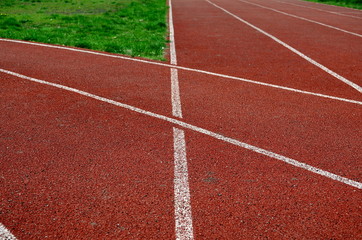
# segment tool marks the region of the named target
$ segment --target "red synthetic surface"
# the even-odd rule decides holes
[[[357,239],[361,234],[361,193],[357,190],[333,183],[328,179],[323,178],[282,163],[277,162],[248,151],[225,144],[210,138],[187,132],[190,168],[190,185],[193,203],[193,211],[196,239]]]
[[[172,229],[173,221],[173,192],[172,137],[169,133],[171,127],[161,122],[120,109],[116,107],[59,90],[34,84],[1,74],[2,83],[1,112],[7,112],[1,116],[2,128],[1,135],[2,168],[1,173],[2,177],[1,222],[21,239],[41,239],[47,236],[51,239],[112,239],[119,238],[148,239],[171,238],[174,234]]]
[[[343,8],[344,11],[341,11],[342,14],[346,14],[354,16],[359,16],[361,19],[359,20],[355,18],[351,17],[347,17],[343,15],[334,14],[334,15],[328,12],[324,12],[314,9],[295,6],[296,5],[280,4],[279,2],[271,1],[255,0],[251,2],[257,4],[290,14],[305,18],[345,30],[359,34],[362,34],[362,30],[360,26],[360,22],[362,21],[362,13],[360,10],[348,9],[347,10]],[[303,4],[303,2],[293,1],[287,1],[290,3],[301,5]],[[317,7],[321,9],[320,5],[314,6],[309,3],[307,5],[314,8]],[[339,9],[333,9],[327,10],[335,12]],[[335,29],[331,31],[336,31]]]
[[[175,239],[173,180],[173,147],[172,124],[73,93],[0,73],[0,150],[1,158],[0,181],[0,222],[19,239]],[[188,159],[194,239],[362,239],[362,190],[186,129],[186,147]],[[362,105],[333,100],[197,73],[179,70],[179,75],[183,121],[238,140],[297,160],[361,183]],[[362,94],[316,67],[269,38],[203,0],[173,0],[173,13],[178,65],[341,97],[362,101]],[[166,67],[65,50],[0,41],[0,68],[39,79],[71,87],[160,114],[171,117],[170,69]],[[362,49],[361,38],[290,17],[236,0],[215,0],[213,2],[271,34],[353,82],[362,85]],[[347,17],[272,1],[249,0],[256,3],[361,34],[361,19]],[[292,0],[288,2],[336,12],[358,15],[360,11]]]
[[[360,100],[362,95],[348,86],[290,51],[271,39],[204,1],[197,1],[185,0],[175,3],[174,18],[178,63],[187,66],[251,79],[316,92]],[[311,23],[296,19],[254,6],[246,4],[236,0],[215,1],[215,3],[228,10],[278,38],[341,75],[360,85],[362,81],[362,75],[358,68],[362,59],[361,38],[346,34]]]

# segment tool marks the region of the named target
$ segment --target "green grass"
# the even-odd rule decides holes
[[[167,11],[166,0],[0,0],[0,37],[5,38],[16,39],[84,48],[123,54],[131,56],[144,57],[157,60],[164,60],[164,52],[167,42],[167,32],[166,17]]]
[[[307,0],[305,1],[317,2],[326,4],[339,6],[353,8],[358,9],[362,9],[362,0]]]

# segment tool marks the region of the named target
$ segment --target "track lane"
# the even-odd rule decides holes
[[[161,66],[147,65],[104,56],[93,55],[57,49],[31,45],[8,42],[1,42],[2,51],[0,52],[1,64],[2,68],[29,76],[66,85],[72,87],[116,100],[164,114],[168,116],[172,108],[170,100],[171,96],[170,82],[169,78],[170,74],[168,69]],[[158,104],[161,100],[162,105]]]
[[[308,9],[312,11],[317,15],[323,13],[328,13],[331,17],[342,16],[344,20],[351,19],[359,19],[362,13],[362,11],[358,9],[349,8],[345,7],[331,5],[320,3],[307,1],[301,0],[303,1],[289,1],[273,0],[273,2],[277,2],[286,6],[288,5],[291,6],[295,6],[297,10],[298,9],[302,10],[303,9]]]
[[[316,10],[320,12],[326,12],[330,14],[343,16],[346,17],[358,19],[360,18],[362,19],[360,13],[361,15],[362,11],[358,9],[349,8],[320,3],[315,2],[303,1],[298,1],[300,0],[295,1],[291,0],[292,1],[280,1],[278,0],[278,2],[294,5],[300,7],[304,7],[310,9]]]
[[[351,87],[358,91],[360,93],[362,93],[362,87],[356,83],[344,77],[317,61],[312,58],[311,58],[295,48],[283,41],[271,34],[267,32],[245,20],[230,12],[218,5],[208,0],[206,1],[211,4],[215,7],[221,10],[243,23],[263,34],[274,41],[286,48],[295,54],[322,70]]]
[[[43,135],[44,139],[51,138],[51,142],[55,144],[57,136],[67,149],[45,144],[38,156],[34,153],[30,158],[42,159],[47,157],[64,169],[65,159],[61,159],[57,163],[57,157],[73,159],[83,165],[84,170],[66,168],[64,172],[67,176],[59,176],[57,166],[44,171],[42,162],[31,162],[29,168],[10,171],[7,176],[9,188],[3,189],[8,194],[4,200],[10,199],[14,205],[4,202],[4,207],[9,215],[0,219],[8,229],[14,229],[14,234],[20,238],[41,238],[41,234],[47,234],[56,238],[72,238],[79,236],[90,238],[97,236],[101,238],[126,238],[130,236],[156,239],[160,236],[167,238],[174,238],[174,232],[168,227],[174,224],[173,209],[173,173],[172,128],[169,127],[156,133],[147,131],[148,127],[155,127],[150,120],[142,123],[151,126],[136,130],[141,123],[137,120],[133,121],[131,117],[120,118],[113,116],[112,122],[106,118],[95,121],[91,118],[103,112],[103,106],[96,102],[90,105],[89,100],[74,101],[76,106],[70,107],[70,113],[66,111],[66,106],[62,106],[62,111],[47,105],[41,107],[46,110],[45,115],[63,112],[63,116],[54,116],[57,126],[76,128],[79,124],[83,130],[94,126],[104,128],[98,131],[81,132],[82,136],[93,140],[82,142],[73,130],[71,134],[58,131],[40,119],[47,118],[36,112],[38,126],[28,133],[21,135],[36,134],[42,131],[41,125],[46,125],[45,131],[56,131],[54,136]],[[39,46],[2,42],[1,66],[19,72],[95,93],[113,99],[167,114],[171,112],[169,74],[169,70],[163,67],[147,66],[147,71],[144,71],[144,65],[103,56],[98,56]],[[40,180],[33,183],[30,193],[25,193],[27,185],[18,179],[12,181],[11,177],[29,175],[29,171],[33,171]],[[40,98],[45,101],[47,94],[53,96],[51,92],[31,94],[25,90],[29,106]],[[46,179],[53,173],[55,180],[62,179],[61,183],[47,184]],[[12,100],[4,99],[4,104],[15,103],[19,100],[14,92]],[[81,142],[81,150],[71,150],[72,143]],[[14,161],[19,155],[10,155],[3,149],[7,159]],[[113,169],[111,163],[117,165],[117,161],[130,161],[123,165]],[[109,136],[105,136],[117,125],[124,126]],[[9,114],[16,111],[11,104],[3,112]],[[18,116],[13,118],[26,120],[30,113],[23,117],[21,108]],[[103,160],[101,154],[94,153],[93,148],[99,149],[107,157]],[[89,119],[82,118],[77,121],[77,114],[93,116]],[[156,148],[163,142],[167,145],[160,153]],[[26,127],[32,128],[28,124],[14,121],[13,124]],[[15,127],[10,130],[4,128],[1,132],[16,133]],[[28,142],[23,147],[29,149],[37,147]],[[23,141],[18,139],[8,144],[15,146]],[[54,157],[51,150],[65,152]],[[71,178],[75,186],[66,183],[67,177]],[[97,147],[101,138],[106,147]],[[167,168],[151,170],[162,165],[166,163]],[[22,196],[14,201],[13,195],[18,193]],[[118,148],[119,157],[115,146],[106,142],[111,140]],[[55,189],[56,193],[46,192],[50,188]],[[57,103],[57,104],[66,102],[60,97]],[[160,171],[163,177],[157,177],[156,171]],[[92,181],[92,175],[102,174]],[[127,146],[132,153],[124,153]],[[5,74],[1,74],[3,84],[3,78],[10,77]],[[156,207],[165,206],[161,212]],[[47,203],[51,208],[42,209]],[[144,144],[137,143],[143,137]],[[8,91],[14,90],[9,83]],[[20,82],[16,77],[10,81]],[[1,119],[2,124],[10,119]],[[50,216],[55,216],[55,220],[50,221]],[[112,194],[112,200],[104,199],[108,197]],[[90,112],[81,108],[91,108]],[[91,180],[85,184],[84,179]],[[94,218],[93,223],[87,220]],[[125,141],[119,142],[118,137]],[[103,161],[99,166],[97,161]],[[141,170],[148,169],[148,173]],[[92,161],[86,159],[87,155]],[[110,175],[110,180],[105,176]],[[37,89],[43,89],[39,85]],[[43,191],[43,195],[37,192]],[[20,217],[21,212],[25,213]],[[96,212],[92,212],[93,207]]]
[[[68,47],[53,45],[38,43],[23,41],[7,39],[1,39],[0,37],[0,42],[5,43],[5,47],[7,42],[19,44],[27,46],[37,46],[49,49],[57,49],[65,51],[70,51],[76,53],[106,57],[108,58],[122,60],[131,62],[135,62],[140,64],[154,66],[159,66],[172,69],[179,70],[184,70],[188,72],[193,72],[200,73],[212,76],[217,76],[222,78],[231,79],[245,83],[249,83],[274,89],[280,89],[291,92],[309,95],[317,96],[322,98],[333,99],[339,101],[353,103],[358,104],[362,104],[362,102],[360,101],[344,98],[323,94],[315,92],[306,91],[294,88],[286,87],[281,85],[266,83],[249,79],[234,76],[213,72],[192,68],[176,65],[165,63],[146,60],[145,59],[133,58],[125,56],[106,53],[82,49]],[[171,70],[171,76],[173,73]],[[172,99],[175,97],[173,95]],[[173,91],[171,88],[171,92]],[[177,97],[174,98],[177,99]]]
[[[252,79],[264,82],[270,83],[338,96],[345,96],[356,99],[360,99],[361,95],[331,76],[292,53],[287,49],[247,26],[241,23],[204,1],[175,1],[174,19],[176,31],[175,34],[179,57],[178,61],[180,65]],[[200,39],[200,41],[189,41],[189,35],[196,39]],[[250,6],[245,6],[244,11],[250,13]],[[240,6],[238,2],[234,4]]]
[[[210,136],[212,136],[211,134]]]
[[[275,162],[234,147],[216,143],[207,137],[187,132],[190,184],[194,221],[195,237],[202,239],[250,239],[271,238],[280,239],[319,238],[354,239],[362,234],[359,230],[361,209],[360,208],[361,191],[331,183],[309,173],[283,166]],[[360,146],[362,130],[360,125],[361,107],[341,105],[307,96],[298,96],[291,93],[281,95],[276,91],[263,90],[256,86],[238,85],[229,80],[221,81],[216,77],[205,77],[198,73],[180,72],[179,76],[184,118],[187,122],[248,143],[304,161],[308,163],[356,179],[361,179],[361,153]],[[239,25],[235,29],[236,22],[226,18],[207,6],[201,1],[184,1],[174,1],[174,11],[175,33],[178,52],[178,62],[182,65],[270,82],[274,81],[286,86],[290,84],[298,84],[298,88],[308,88],[324,92],[330,86],[334,95],[346,93],[359,99],[361,95],[335,83],[335,79],[326,81],[326,76],[301,61],[295,61],[293,57],[254,32]],[[243,5],[243,13],[252,15],[256,10]],[[311,82],[308,73],[315,78]],[[190,42],[190,35],[195,40]],[[262,18],[264,14],[256,14]]]
[[[265,165],[272,164],[273,164],[273,161],[270,161],[270,160],[266,162]],[[315,176],[312,178],[315,179]],[[262,156],[260,155],[259,155],[260,157]],[[310,174],[311,173],[307,174],[310,175]],[[312,176],[314,175],[313,173]],[[230,230],[229,232],[231,233]],[[263,156],[262,158],[264,158]],[[328,181],[330,181],[329,179]],[[191,127],[191,129],[192,129],[192,128]],[[210,136],[211,136],[211,135],[210,134]],[[338,186],[338,183],[337,184]]]
[[[260,148],[237,140],[208,130],[179,120],[155,113],[126,104],[102,97],[86,92],[72,88],[62,85],[53,83],[38,79],[33,78],[12,72],[0,69],[1,72],[29,81],[57,88],[86,97],[99,101],[120,107],[131,111],[168,122],[194,131],[214,138],[249,150],[269,157],[286,163],[294,166],[300,168],[307,170],[328,178],[338,181],[357,188],[362,190],[362,183],[351,180],[334,174],[312,166],[287,157],[276,153],[271,152],[265,149]],[[179,149],[179,146],[176,146],[177,141],[175,141],[175,149]]]
[[[210,150],[209,146],[203,146],[204,143],[209,143],[215,141],[209,139],[209,137],[200,136],[199,134],[193,134],[188,139],[187,143],[189,151],[195,153],[191,155],[191,160],[196,163],[191,166],[194,171],[190,172],[192,177],[199,177],[198,181],[192,181],[192,188],[196,190],[192,190],[192,197],[193,207],[197,206],[197,214],[195,217],[197,220],[195,229],[198,237],[210,238],[210,236],[215,237],[219,237],[228,236],[232,237],[241,236],[250,236],[250,238],[257,235],[262,236],[279,236],[301,237],[305,235],[302,234],[304,230],[310,230],[310,236],[325,236],[338,237],[355,236],[355,234],[360,234],[353,231],[348,224],[353,225],[358,225],[358,218],[355,214],[358,209],[352,207],[346,206],[346,198],[342,198],[343,203],[339,204],[338,200],[340,199],[337,194],[333,195],[331,193],[344,192],[346,197],[350,191],[350,187],[343,185],[342,190],[336,187],[341,183],[337,183],[328,179],[322,178],[307,172],[303,177],[296,178],[294,174],[288,175],[285,173],[290,173],[289,168],[295,169],[298,174],[303,170],[288,166],[287,168],[284,163],[280,163],[274,160],[270,161],[270,159],[254,153],[251,153],[242,149],[243,153],[235,148],[230,146],[229,144],[215,144]],[[270,197],[266,204],[264,202],[254,189],[248,192],[250,195],[255,197],[253,212],[248,210],[251,208],[243,206],[241,207],[234,207],[241,203],[239,200],[234,200],[241,194],[245,194],[246,191],[239,186],[240,184],[234,188],[232,184],[233,180],[230,180],[230,176],[234,175],[229,171],[222,171],[222,164],[215,167],[214,171],[209,171],[210,166],[204,163],[202,159],[203,155],[195,152],[202,150],[206,157],[209,161],[211,154],[219,151],[214,149],[226,149],[221,151],[222,154],[215,157],[216,158],[220,157],[220,161],[216,161],[219,163],[225,162],[225,159],[231,159],[228,156],[231,147],[232,154],[238,151],[237,155],[245,156],[249,154],[254,155],[250,157],[245,157],[248,159],[256,159],[262,161],[267,159],[265,169],[270,170],[267,172],[263,171],[259,172],[261,170],[259,162],[254,165],[250,164],[249,172],[255,173],[260,184],[259,189],[263,191],[263,193],[267,192],[266,196]],[[133,98],[136,96],[131,93],[126,92],[121,95],[125,96],[124,100],[128,103],[140,107],[165,114],[166,116],[170,114],[169,106],[166,107],[168,111],[164,110],[160,104],[157,104],[156,95],[161,93],[163,99],[170,96],[167,94],[162,95],[163,91],[161,90],[169,90],[168,87],[160,87],[163,89],[152,90],[155,95],[152,95],[151,91],[147,91],[146,86],[143,86],[142,83],[138,83],[136,88],[132,89],[139,91],[146,90],[146,95],[136,100]],[[77,85],[78,83],[67,78],[71,75],[66,75],[64,82],[75,87],[80,87],[85,90],[91,91],[98,94],[112,98],[114,97],[112,91],[116,92],[115,88],[106,90],[104,85],[98,88],[91,86],[86,86],[87,80],[83,79],[81,84]],[[163,224],[159,222],[159,225],[150,227],[144,226],[148,224],[140,224],[143,226],[136,226],[137,229],[144,227],[147,231],[144,236],[143,234],[137,231],[130,231],[131,227],[125,229],[124,237],[131,235],[132,236],[138,236],[142,237],[147,235],[147,238],[153,238],[155,232],[157,232],[157,229],[163,231]],[[276,178],[282,179],[270,189],[274,187],[278,189],[284,189],[283,196],[289,197],[287,201],[280,200],[281,194],[269,194],[270,192],[265,191],[265,187],[270,182],[270,178]],[[302,191],[305,189],[310,190],[301,196],[288,191],[290,182],[300,180],[307,185],[302,187]],[[327,183],[325,186],[329,189],[339,189],[328,193],[319,194],[317,198],[313,198],[315,193],[320,186],[320,184],[311,190],[309,184],[313,181]],[[215,178],[217,182],[220,178],[214,177],[218,175],[223,176],[225,180],[219,186],[224,190],[212,189],[216,185],[211,186],[210,190],[198,182],[209,183],[214,183]],[[142,221],[148,223],[154,220],[146,210],[144,212],[142,208],[136,217]],[[290,209],[284,212],[282,207],[283,203],[293,205],[297,202],[301,202],[300,215],[295,213],[298,208]],[[11,70],[20,70],[24,73],[34,73],[37,77],[41,75],[41,73],[36,71],[32,72],[30,64],[23,69],[19,65]],[[332,229],[334,225],[330,220],[331,218],[338,219],[338,226],[343,230],[332,233],[329,229]],[[241,211],[235,211],[234,209],[247,211],[247,224],[240,224],[239,220],[243,217],[240,216]],[[276,215],[275,210],[277,205],[282,212],[288,215],[292,217],[275,217],[276,221],[273,221],[273,216]],[[327,207],[338,206],[337,210],[325,209],[321,207],[322,203],[321,199],[328,199]],[[203,81],[200,74],[187,74],[182,77],[187,75],[187,79],[198,79]],[[355,201],[360,196],[355,194],[349,194],[353,198],[348,203],[360,205],[360,203]],[[223,196],[227,195],[229,196],[219,199],[215,198],[211,199],[207,197],[205,199],[204,193],[217,196]],[[267,91],[265,92],[259,91],[258,87],[252,87],[249,91],[255,91],[256,94],[264,93],[267,95],[271,93]],[[319,221],[318,226],[328,228],[323,231],[313,226],[313,221]],[[229,131],[228,127],[225,127],[226,124],[217,130],[223,134]],[[220,222],[215,224],[215,216],[209,215],[216,209],[217,217]],[[126,126],[133,128],[133,123],[135,127],[144,124],[144,122],[140,124],[131,120],[132,124]],[[294,94],[285,94],[279,99],[293,98]],[[207,97],[203,95],[199,101],[200,106],[204,104]],[[302,221],[308,227],[305,227],[300,224],[292,222],[296,219]],[[291,222],[291,226],[298,230],[294,232],[287,226],[284,224]],[[100,76],[94,78],[88,82],[94,84],[99,80]],[[259,213],[260,207],[266,210],[268,216]],[[340,172],[345,175],[352,174],[349,169],[342,171]],[[269,178],[265,180],[261,175],[264,173],[270,173]],[[351,211],[353,214],[348,216],[343,214],[343,210]],[[165,235],[166,238],[175,238],[169,231]],[[156,70],[152,68],[151,72],[160,72],[163,77],[163,70]],[[313,207],[307,208],[310,203],[317,203],[317,207]],[[133,86],[126,84],[123,86],[117,86],[117,91],[123,87]],[[310,100],[310,96],[305,99],[303,95],[303,107],[305,102]],[[197,101],[197,97],[190,97],[188,101]],[[149,142],[156,142],[155,137],[145,137],[148,139],[153,139]],[[298,95],[296,102],[300,103],[302,96]],[[296,200],[299,196],[307,198],[307,200]],[[219,120],[221,116],[224,116],[225,112],[220,111],[221,114],[215,122]],[[92,76],[97,73],[91,70],[88,76]],[[357,106],[354,106],[345,111],[352,111]],[[139,200],[143,197],[139,195],[133,199]],[[301,185],[292,183],[294,184],[290,185],[294,188]],[[148,100],[151,103],[156,103],[157,106],[147,104]],[[166,149],[170,149],[168,140],[165,148]],[[205,118],[208,123],[213,119],[206,117]],[[199,190],[197,189],[207,190],[203,192],[193,192]],[[269,203],[272,198],[277,199],[271,204]],[[92,222],[92,227],[98,226],[97,223]],[[230,164],[238,162],[233,158]],[[112,81],[106,81],[108,84],[113,86]],[[200,166],[206,168],[203,170],[199,172]],[[317,208],[317,212],[310,213],[309,210],[312,211]],[[140,147],[142,148],[141,152],[147,149],[147,147]],[[291,177],[289,182],[285,184],[285,179],[289,179]],[[245,169],[236,167],[234,169],[240,169],[241,172]],[[212,87],[215,93],[219,89]],[[283,105],[281,109],[290,109]],[[243,182],[245,175],[243,175],[240,182]],[[270,172],[271,165],[275,171]],[[132,192],[128,193],[133,196],[137,195]],[[205,206],[207,206],[207,212],[205,216]],[[160,216],[160,213],[155,213],[156,217]],[[263,231],[267,231],[267,235],[263,235]],[[63,81],[61,79],[57,79],[58,83]],[[194,117],[204,117],[201,114]],[[90,66],[95,66],[95,63],[87,65]],[[132,73],[135,68],[130,67]],[[323,99],[323,103],[330,102]],[[223,125],[224,121],[220,121],[220,125]],[[127,76],[131,73],[126,72],[125,76]],[[182,101],[185,96],[182,92]],[[48,72],[44,77],[50,76]],[[155,181],[152,179],[147,179],[151,182]],[[272,95],[278,95],[273,91]],[[328,116],[329,112],[328,112],[323,116]],[[233,129],[230,132],[238,132]],[[208,226],[214,226],[213,230]],[[202,93],[208,94],[209,92],[206,91]],[[131,78],[132,82],[137,80]],[[157,75],[152,73],[151,76],[155,76]],[[224,219],[232,220],[227,222]],[[217,79],[217,81],[223,80],[225,79]],[[185,84],[181,89],[185,89]],[[273,106],[281,104],[279,102]],[[250,105],[250,107],[255,107],[255,105]],[[152,125],[152,121],[147,123]],[[141,136],[137,132],[136,136]],[[202,174],[207,177],[202,178]],[[326,219],[321,219],[321,217],[326,217]],[[233,114],[232,110],[227,109]],[[220,145],[225,145],[224,147],[220,147]],[[323,179],[321,182],[317,179]],[[97,209],[102,209],[101,207],[97,207]],[[273,231],[278,233],[269,233]],[[193,91],[189,96],[194,94]],[[169,216],[170,212],[165,215]],[[143,76],[147,77],[147,73]],[[225,97],[233,97],[234,95]],[[102,108],[103,104],[98,108]],[[135,152],[139,152],[137,148]],[[161,152],[160,156],[164,156]],[[324,215],[320,213],[324,211]],[[147,217],[143,217],[146,213]],[[164,129],[164,126],[159,128]],[[197,143],[196,146],[192,143]],[[139,188],[144,189],[144,186]],[[272,216],[271,221],[269,216]],[[151,187],[153,191],[155,188]],[[125,67],[128,66],[121,64]],[[335,168],[338,169],[339,165]],[[109,229],[115,230],[110,227]],[[149,98],[153,98],[150,101]],[[153,145],[157,147],[159,145]],[[240,230],[240,229],[242,229],[242,234]],[[258,218],[255,217],[257,214]],[[231,84],[230,86],[235,86]],[[224,85],[220,87],[223,88]],[[255,109],[256,111],[260,109]],[[147,168],[146,166],[142,168]],[[100,231],[102,232],[104,228]]]
[[[168,239],[174,238],[173,226],[173,195],[172,128],[161,121],[138,116],[116,107],[49,87],[1,74],[2,89],[1,100],[2,115],[1,115],[2,129],[1,133],[2,171],[1,206],[2,212],[0,221],[20,239],[59,238],[127,238],[131,236],[138,238],[157,239],[161,236]]]
[[[252,4],[258,4],[259,7],[270,8],[269,11],[279,11],[280,14],[290,14],[296,17],[300,17],[310,21],[315,21],[321,24],[326,24],[330,26],[339,28],[339,29],[351,32],[357,34],[362,34],[362,29],[360,25],[361,20],[357,19],[347,19],[342,16],[334,16],[332,19],[329,13],[321,12],[317,14],[309,9],[301,9],[295,6],[281,3],[282,2],[271,1],[251,0],[253,1],[239,0],[237,1],[243,1]]]
[[[362,19],[362,18],[358,12],[350,12],[348,8],[348,12],[339,12],[328,10],[322,9],[312,6],[307,6],[294,3],[290,3],[282,1],[277,1],[275,2],[279,2],[283,4],[286,4],[294,6],[301,8],[322,12],[330,14],[334,16],[341,16],[345,18]]]
[[[332,29],[312,23],[303,21],[268,10],[239,1],[227,0],[229,1],[210,1],[226,14],[225,10],[229,12],[230,17],[239,17],[248,23],[240,22],[240,24],[250,24],[266,32],[265,34],[269,34],[295,49],[318,63],[358,85],[362,85],[362,76],[359,71],[356,71],[360,65],[362,53],[361,43],[361,39],[355,37],[341,32],[336,32]],[[273,19],[273,24],[270,23],[270,19]]]
[[[217,78],[204,77],[199,74],[191,75],[182,71],[179,76],[182,80],[180,84],[184,109],[184,119],[189,123],[279,154],[293,158],[311,165],[358,181],[362,179],[362,167],[360,161],[362,154],[360,147],[362,132],[361,123],[362,107],[336,103],[331,101],[305,96],[301,97],[296,94],[284,94],[280,92],[271,92],[260,87],[241,85],[229,80],[221,81]]]
[[[357,239],[361,234],[361,191],[352,189],[309,174],[287,165],[271,162],[262,156],[218,142],[213,139],[187,131],[187,143],[189,147],[189,155],[190,163],[189,167],[195,235],[196,239]]]

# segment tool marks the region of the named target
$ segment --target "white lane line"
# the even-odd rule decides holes
[[[340,13],[354,14],[362,14],[362,10],[359,12],[352,12],[350,11],[342,12]]]
[[[178,72],[177,68],[171,68],[171,90],[172,104],[172,108],[173,116],[177,117],[182,118],[182,112],[180,95],[179,86],[178,76]],[[170,34],[169,32],[170,47],[170,51],[171,65],[177,65],[176,51],[174,33],[173,18],[172,9],[172,5],[171,0],[169,0],[169,28]]]
[[[354,187],[362,190],[362,183],[343,177],[298,161],[270,151],[245,143],[238,140],[227,137],[193,125],[179,120],[145,110],[126,104],[109,99],[99,96],[80,90],[59,84],[54,83],[26,76],[21,74],[6,70],[0,68],[0,72],[20,78],[41,84],[50,86],[71,92],[97,100],[103,102],[111,104],[128,110],[151,117],[171,123],[179,126],[214,138],[249,150],[269,157],[306,170],[314,173],[331,179]]]
[[[186,154],[186,150],[185,135],[184,130],[175,127],[173,128],[174,144],[174,184],[175,206],[175,222],[176,240],[190,240],[194,239],[193,232],[192,214],[191,207],[190,193],[189,189],[188,172],[187,159]]]
[[[7,229],[6,228],[1,222],[0,225],[0,240],[16,240],[15,236]]]
[[[194,240],[192,215],[190,194],[188,172],[185,136],[184,130],[174,127],[173,130],[174,152],[174,196],[175,230],[176,240]],[[182,111],[178,75],[178,69],[174,68],[171,68],[171,80],[172,112],[174,117],[182,118]],[[172,5],[171,0],[169,0],[169,11],[170,51],[171,65],[177,65],[176,48],[175,44],[173,20]]]
[[[238,0],[241,2],[242,2],[260,7],[266,9],[279,13],[292,17],[306,21],[321,25],[322,26],[337,30],[343,32],[359,37],[362,37],[362,35],[361,35],[357,33],[352,32],[336,27],[322,23],[312,20],[302,17],[291,14],[281,11],[278,10],[273,8],[268,7],[258,4],[242,0]]]
[[[362,87],[358,85],[343,77],[331,70],[319,63],[287,44],[274,36],[268,33],[248,22],[232,13],[208,0],[205,0],[215,7],[221,10],[235,18],[240,21],[256,30],[272,39],[286,48],[298,55],[312,64],[316,66],[329,74],[355,89],[359,92],[362,93]]]
[[[351,15],[343,14],[338,12],[334,12],[321,9],[307,6],[303,5],[297,4],[281,1],[274,0],[274,1],[282,3],[296,6],[301,7],[312,9],[319,11],[325,12],[338,15],[343,16],[349,17],[353,18],[362,19],[361,17],[359,17]]]
[[[173,65],[177,65],[176,49],[175,45],[174,30],[173,19],[172,4],[171,0],[169,0],[168,5],[169,3],[169,27],[170,49],[170,56],[171,64]]]
[[[0,41],[7,42],[17,43],[29,45],[33,45],[43,47],[52,48],[83,53],[102,56],[106,57],[115,58],[141,63],[171,68],[175,68],[181,70],[200,73],[212,76],[215,76],[228,79],[236,80],[253,84],[274,88],[293,92],[303,94],[310,95],[339,101],[352,103],[361,105],[362,103],[361,101],[359,101],[343,98],[312,92],[302,90],[288,87],[256,81],[238,77],[222,74],[196,69],[185,67],[167,64],[158,62],[154,62],[140,59],[131,58],[119,55],[114,55],[86,50],[72,48],[60,46],[29,42],[22,41],[18,40],[6,39],[1,39],[0,37]]]
[[[171,88],[172,106],[172,110],[173,116],[177,117],[182,118],[182,112],[180,94],[179,87],[178,74],[178,70],[174,68],[171,68]]]

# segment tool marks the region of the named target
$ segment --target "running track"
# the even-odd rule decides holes
[[[0,239],[362,239],[361,181],[362,137],[362,16],[361,11],[294,0],[173,0],[170,15],[170,62],[163,63],[71,48],[0,39],[1,121],[0,142],[1,160]]]

